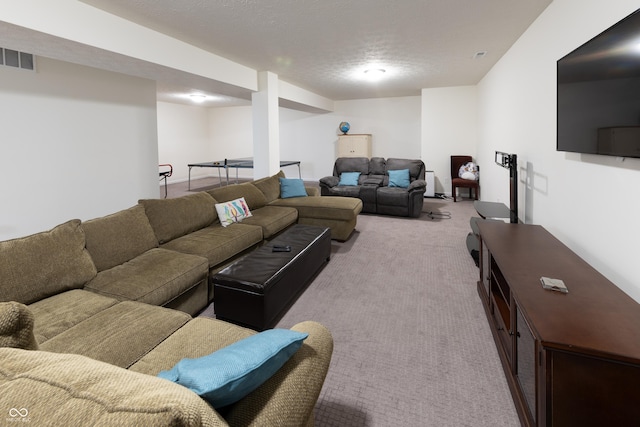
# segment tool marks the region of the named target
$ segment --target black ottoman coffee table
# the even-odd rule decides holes
[[[214,307],[216,318],[228,321],[260,331],[273,327],[295,300],[304,290],[311,280],[330,259],[331,243],[330,229],[323,227],[295,224],[277,237],[219,272],[213,277],[214,295]],[[273,251],[279,246],[290,247],[290,251]]]

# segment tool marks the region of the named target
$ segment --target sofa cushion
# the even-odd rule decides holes
[[[265,195],[252,183],[247,182],[235,185],[230,185],[213,189],[206,192],[219,202],[225,202],[243,197],[244,197],[247,204],[251,210],[258,209],[266,205],[267,201]]]
[[[335,160],[334,171],[333,175],[338,177],[344,172],[359,172],[363,175],[369,174],[369,158],[365,157],[342,157]]]
[[[424,164],[421,160],[417,159],[406,159],[390,158],[386,160],[386,167],[387,171],[394,170],[409,169],[410,180],[412,181],[416,179],[424,179]]]
[[[236,402],[241,399],[261,385],[281,368],[302,345],[303,340],[307,338],[308,334],[286,329],[271,329],[243,339],[203,357],[192,359],[186,358],[177,363],[172,369],[160,372],[159,377],[175,382],[188,388],[204,398],[215,408],[221,408]]]
[[[185,388],[164,380],[130,371],[85,357],[71,354],[58,354],[39,351],[8,349],[0,349],[0,407],[25,409],[26,418],[11,419],[21,421],[28,420],[35,425],[94,426],[185,426],[192,427],[226,425],[228,424],[198,396]]]
[[[316,197],[321,195],[320,190],[320,188],[315,186],[306,186],[305,189],[308,197]]]
[[[195,317],[135,363],[129,369],[133,371],[155,376],[161,371],[170,369],[185,357],[196,358],[204,356],[244,338],[253,335],[256,331],[220,320],[206,317]]]
[[[18,302],[2,302],[0,305],[0,347],[8,347],[25,349],[30,350],[38,350],[38,344],[33,333],[34,325],[34,317],[28,307]]]
[[[373,175],[384,176],[386,173],[387,168],[386,165],[386,160],[382,157],[371,157],[369,165],[369,176]]]
[[[224,228],[218,224],[207,227],[166,243],[163,248],[187,254],[191,254],[201,256],[207,258],[209,262],[209,267],[213,267],[229,259],[247,249],[263,241],[262,227],[241,223],[237,223]]]
[[[131,301],[125,301],[108,308],[79,323],[44,343],[40,343],[40,350],[61,353],[68,353],[79,354],[125,368],[130,366],[191,319],[189,315],[180,311]]]
[[[333,196],[349,197],[358,198],[360,195],[360,186],[335,186],[329,190],[328,195]]]
[[[271,378],[247,397],[225,409],[225,417],[231,425],[304,426],[312,424],[314,408],[328,368],[333,348],[333,342],[330,332],[320,324],[308,321],[295,325],[290,329],[310,334],[302,346],[284,366]],[[257,332],[219,320],[203,317],[199,317],[190,321],[132,366],[129,370],[156,376],[160,371],[169,369],[185,357],[195,358],[204,356],[216,350]]]
[[[244,220],[243,224],[260,226],[262,230],[263,239],[268,239],[277,234],[296,222],[298,218],[298,212],[295,208],[280,206],[273,206],[269,205],[252,212],[253,216]]]
[[[160,244],[165,243],[174,239],[205,227],[213,223],[217,218],[215,207],[216,200],[209,194],[205,192],[200,192],[172,199],[146,199],[138,201],[144,206],[146,214],[153,229],[157,239]]]
[[[29,305],[29,309],[33,314],[35,318],[34,334],[37,342],[41,344],[70,328],[96,314],[118,303],[117,300],[84,290],[76,289],[52,296],[36,302]]]
[[[285,178],[286,176],[282,170],[275,175],[255,180],[252,184],[256,186],[264,195],[266,199],[266,203],[268,204],[280,197],[280,185],[279,178]]]
[[[216,203],[215,206],[220,224],[225,227],[231,224],[240,222],[247,218],[253,216],[243,196],[241,198],[222,203]]]
[[[26,304],[75,288],[81,288],[96,275],[96,268],[89,253],[85,248],[85,236],[80,220],[75,219],[59,225],[51,230],[16,239],[0,242],[0,301],[15,301]]]
[[[378,205],[396,206],[400,209],[404,209],[406,211],[408,204],[409,193],[406,189],[398,187],[380,187],[377,191],[377,199]]]
[[[158,242],[153,230],[145,213],[145,209],[141,204],[103,217],[83,222],[82,226],[86,236],[86,246],[99,272],[105,270],[128,261],[150,249],[158,246]]]
[[[316,218],[331,219],[349,221],[355,219],[362,209],[362,202],[359,198],[331,196],[323,196],[319,197],[296,198],[286,199],[279,199],[271,203],[271,206],[282,206],[293,207],[298,210],[298,218]]]
[[[154,248],[135,258],[123,264],[101,272],[85,286],[85,289],[102,295],[120,300],[133,300],[155,305],[164,305],[198,284],[208,277],[208,261],[202,257],[182,253],[160,248]]]

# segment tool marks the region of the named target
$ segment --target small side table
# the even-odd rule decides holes
[[[474,207],[478,214],[484,219],[501,219],[503,218],[510,219],[511,213],[509,209],[505,204],[497,202],[474,201]]]
[[[470,220],[470,226],[472,230],[467,236],[466,243],[469,252],[477,266],[479,266],[479,252],[480,248],[479,239],[480,232],[477,223],[482,220],[503,222],[510,219],[511,213],[508,207],[504,203],[479,201],[475,200],[474,203],[474,207],[481,218],[473,217]]]

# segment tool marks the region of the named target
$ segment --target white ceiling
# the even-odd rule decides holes
[[[476,84],[553,0],[268,0],[81,0],[84,2],[139,24],[158,31],[259,71],[272,71],[282,80],[333,100],[357,99],[419,95],[422,88],[468,85]],[[190,102],[180,96],[187,88],[164,82],[158,77],[158,99],[174,102]],[[365,81],[363,70],[371,67],[386,69],[385,77],[377,82]],[[479,51],[487,52],[482,58],[474,59],[474,55]],[[234,103],[233,99],[226,97],[221,104]],[[189,89],[207,89],[193,86]]]

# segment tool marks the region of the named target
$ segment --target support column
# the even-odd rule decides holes
[[[255,179],[276,174],[280,169],[279,116],[278,76],[271,72],[265,71],[258,73],[258,91],[252,94],[253,138],[253,148],[254,166],[253,173]]]

